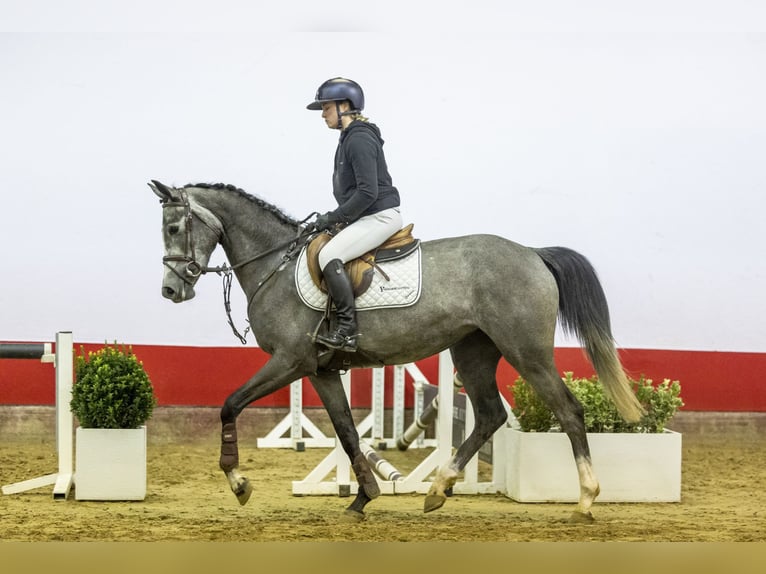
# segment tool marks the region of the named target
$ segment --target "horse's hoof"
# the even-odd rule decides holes
[[[578,511],[574,511],[570,518],[570,523],[594,523],[595,519],[590,511],[588,511],[585,513]]]
[[[233,494],[235,494],[240,505],[244,506],[248,501],[251,495],[253,490],[251,485],[250,485],[249,481],[245,480],[238,490]]]
[[[341,517],[341,521],[349,523],[358,523],[363,521],[366,519],[366,515],[362,512],[350,509],[346,509]]]
[[[438,509],[442,507],[446,501],[446,497],[442,495],[430,494],[426,496],[424,503],[424,514]]]

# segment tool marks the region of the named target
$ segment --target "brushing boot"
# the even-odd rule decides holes
[[[334,259],[327,264],[323,270],[325,283],[336,310],[336,329],[326,335],[316,335],[317,342],[329,348],[354,353],[357,349],[357,326],[355,316],[355,300],[351,282],[340,259]]]

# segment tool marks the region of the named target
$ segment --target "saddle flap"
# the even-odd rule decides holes
[[[372,281],[376,261],[388,261],[403,257],[412,252],[420,243],[411,235],[415,224],[411,223],[390,236],[385,242],[375,249],[345,264],[345,269],[349,276],[356,297],[364,293],[369,287]],[[331,233],[320,233],[308,245],[306,252],[307,265],[312,281],[323,293],[328,293],[323,281],[318,259],[319,252],[332,238]]]
[[[313,281],[322,291],[326,293],[326,288],[322,282],[322,273],[319,267],[318,255],[321,250],[332,237],[329,233],[321,233],[311,240],[307,247],[306,254],[307,263],[310,275]]]

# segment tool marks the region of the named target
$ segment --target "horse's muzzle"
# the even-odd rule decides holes
[[[180,291],[169,285],[163,285],[162,290],[162,296],[176,303],[180,303],[194,298],[195,292],[192,286],[184,284],[182,284]]]

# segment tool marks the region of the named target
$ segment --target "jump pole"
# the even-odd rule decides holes
[[[29,359],[39,359],[43,362],[53,362],[55,370],[56,406],[56,430],[58,462],[58,472],[12,484],[3,486],[2,491],[5,495],[18,493],[53,484],[53,500],[66,500],[73,483],[73,418],[70,408],[73,380],[73,338],[71,332],[57,332],[56,337],[56,345],[55,354],[51,354],[51,344],[0,343],[0,358]]]

